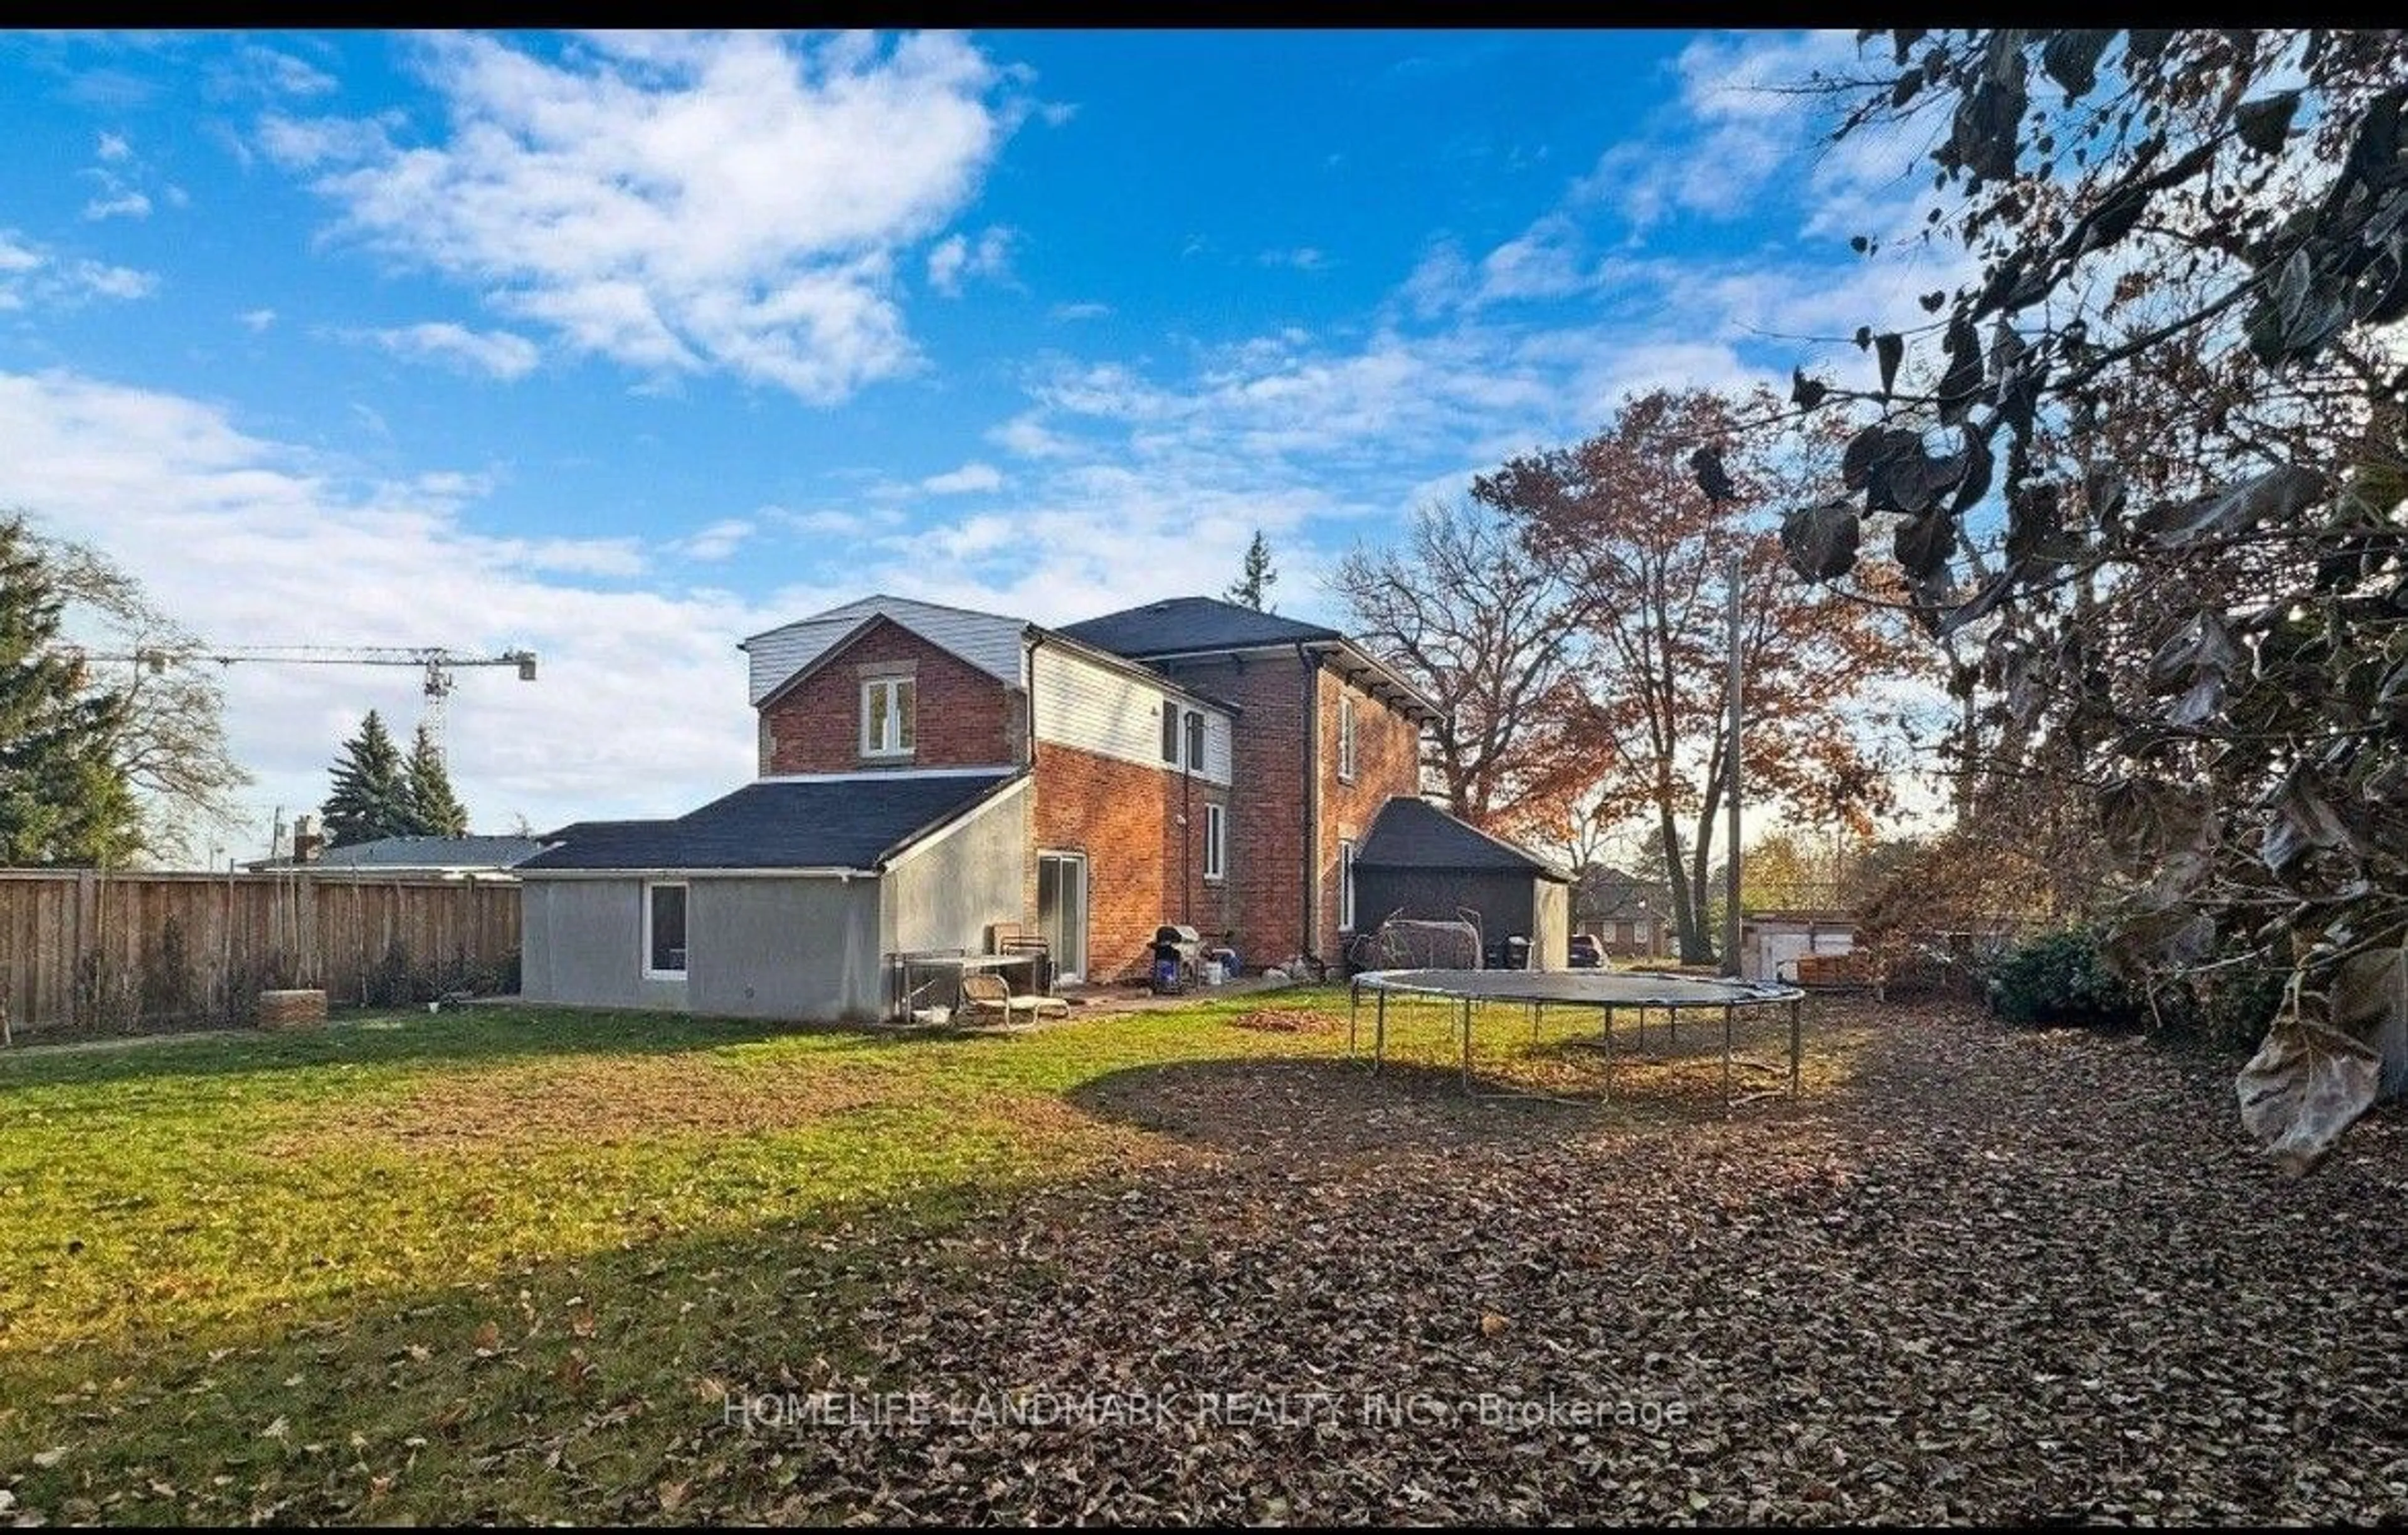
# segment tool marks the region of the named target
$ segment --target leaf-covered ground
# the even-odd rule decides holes
[[[2369,1119],[2310,1180],[2282,1183],[2239,1139],[2225,1061],[2188,1058],[2145,1040],[2007,1030],[1981,1019],[1841,1001],[1816,1007],[1803,1098],[1757,1097],[1725,1114],[1713,1032],[1684,1024],[1680,1061],[1619,1059],[1610,1105],[1584,1020],[1483,1017],[1477,1095],[1464,1093],[1440,1016],[1400,1016],[1388,1070],[1352,1066],[1332,994],[1291,993],[1280,1007],[1333,1026],[1263,1029],[1259,997],[993,1040],[899,1041],[671,1021],[511,1016],[396,1023],[389,1035],[195,1043],[149,1057],[0,1061],[0,1516],[34,1520],[2408,1520],[2408,1127],[2396,1109]],[[1742,1036],[1742,1093],[1779,1084],[1777,1026]]]

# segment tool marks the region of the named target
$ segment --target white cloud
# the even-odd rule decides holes
[[[1004,481],[1001,472],[984,462],[969,462],[953,470],[930,477],[922,481],[919,487],[924,493],[937,495],[988,492],[999,489]]]
[[[1333,263],[1322,250],[1308,246],[1289,249],[1266,250],[1258,253],[1257,264],[1267,266],[1283,266],[1308,272],[1325,269]]]
[[[1021,458],[1040,459],[1063,456],[1072,450],[1069,443],[1041,423],[1038,412],[1031,411],[1016,417],[990,430],[985,434],[988,440]]]
[[[274,324],[278,317],[274,308],[261,308],[246,311],[237,317],[240,323],[254,334],[263,333]]]
[[[853,538],[894,530],[905,521],[902,513],[893,509],[821,509],[801,513],[781,508],[765,509],[765,515],[778,524],[810,539]],[[849,595],[838,595],[819,605],[829,606],[851,599]]]
[[[541,656],[539,681],[530,686],[503,668],[463,671],[448,711],[451,769],[480,829],[497,828],[521,811],[541,827],[580,817],[679,813],[751,776],[753,744],[737,639],[795,614],[750,606],[729,595],[597,585],[642,570],[641,549],[626,538],[493,538],[471,530],[463,514],[492,482],[482,474],[425,475],[402,484],[353,484],[339,465],[242,431],[215,406],[55,372],[0,375],[0,504],[26,506],[45,530],[92,542],[142,581],[159,604],[200,636],[227,642],[437,645],[485,654],[524,645]],[[406,667],[236,666],[222,672],[233,750],[260,778],[251,796],[263,827],[271,806],[314,807],[326,794],[326,768],[341,738],[372,705],[405,728],[420,715],[419,680]]]
[[[757,526],[749,519],[728,518],[714,522],[670,546],[673,551],[693,561],[712,563],[728,559],[754,535]]]
[[[62,261],[47,248],[13,231],[0,230],[0,311],[21,310],[36,306],[70,307],[95,298],[132,300],[150,296],[158,289],[158,275],[79,257]]]
[[[505,331],[478,332],[453,323],[442,322],[367,331],[366,337],[395,355],[410,359],[436,362],[464,372],[512,382],[530,374],[540,362],[540,350],[525,337]]]
[[[122,134],[104,132],[97,136],[94,151],[96,163],[79,171],[78,175],[94,185],[96,192],[80,212],[86,222],[102,222],[112,218],[147,219],[154,208],[152,198],[139,184],[147,171],[135,153],[130,140]],[[161,194],[172,207],[181,208],[189,205],[189,197],[180,188],[169,185]]]
[[[304,99],[325,95],[339,88],[337,79],[296,55],[257,44],[246,44],[234,51],[212,58],[204,70],[204,86],[209,95],[219,99],[287,97]]]
[[[1098,302],[1085,301],[1055,304],[1048,311],[1049,319],[1058,323],[1073,323],[1110,317],[1114,312],[1111,305]]]
[[[81,212],[86,221],[99,222],[112,217],[147,218],[153,208],[148,195],[136,190],[126,190],[108,194],[87,203]]]
[[[1001,279],[1008,275],[1009,254],[1015,232],[1004,226],[990,226],[974,241],[960,234],[950,236],[932,248],[927,258],[927,274],[930,286],[947,297],[959,297],[967,278]]]
[[[1559,213],[1543,217],[1522,235],[1496,248],[1481,262],[1474,302],[1558,298],[1583,290],[1594,280],[1584,265],[1581,232],[1572,220]]]
[[[341,228],[375,248],[479,289],[502,311],[552,327],[567,344],[654,373],[729,372],[823,404],[841,401],[865,383],[906,371],[917,360],[893,292],[896,252],[937,232],[969,202],[1008,130],[996,71],[977,50],[953,36],[917,35],[888,44],[850,35],[809,43],[750,33],[588,37],[550,61],[489,37],[443,36],[426,42],[426,75],[442,98],[448,127],[433,143],[407,143],[404,125],[385,120],[269,118],[262,142],[343,209]]]
[[[1637,133],[1609,147],[1574,188],[1575,198],[1615,207],[1640,234],[1677,212],[1720,221],[1750,211],[1780,175],[1803,168],[1816,141],[1821,106],[1790,91],[1814,72],[1847,71],[1858,63],[1857,45],[1849,32],[1713,34],[1685,47],[1674,65],[1679,88],[1673,102]]]

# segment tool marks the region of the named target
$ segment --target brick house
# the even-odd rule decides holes
[[[553,848],[518,868],[525,887],[527,997],[605,1004],[859,1015],[892,1002],[879,967],[901,952],[947,947],[983,952],[999,925],[1041,931],[1062,979],[1111,980],[1145,974],[1155,926],[1168,921],[1232,940],[1250,968],[1304,954],[1334,962],[1354,918],[1350,861],[1384,804],[1418,795],[1420,730],[1440,717],[1428,700],[1338,631],[1198,596],[1150,604],[1054,629],[999,615],[877,595],[745,639],[757,725],[757,778],[752,784],[674,822],[580,824],[552,834]]]
[[[1610,866],[1593,863],[1582,870],[1572,897],[1574,928],[1598,938],[1604,952],[1613,957],[1659,957],[1670,952],[1671,899],[1668,883],[1641,880]]]

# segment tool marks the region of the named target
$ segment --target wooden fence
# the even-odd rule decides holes
[[[508,878],[451,878],[328,871],[236,873],[0,869],[0,1008],[16,1034],[103,1034],[248,1023],[261,989],[322,987],[332,1002],[408,1003],[452,990],[516,990],[520,921],[519,886]]]

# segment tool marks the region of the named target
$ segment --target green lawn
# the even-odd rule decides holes
[[[0,1056],[0,1508],[61,1519],[607,1517],[615,1489],[671,1484],[678,1446],[733,1370],[845,1356],[844,1299],[896,1265],[953,1262],[943,1235],[966,1215],[1038,1184],[1129,1173],[1189,1153],[1170,1139],[1079,1107],[1081,1090],[1126,1069],[1239,1058],[1343,1054],[1345,992],[1333,986],[1070,1023],[1015,1037],[897,1038],[725,1021],[532,1010],[351,1016],[322,1033]],[[1262,1006],[1327,1010],[1333,1027],[1291,1034],[1229,1027],[1230,1016]],[[1440,1022],[1400,1020],[1395,1052],[1434,1065],[1453,1059]],[[1520,1054],[1519,1026],[1496,1031]]]

